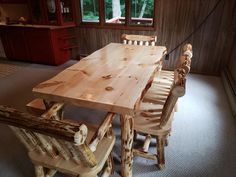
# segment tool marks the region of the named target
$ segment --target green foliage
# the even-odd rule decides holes
[[[143,18],[152,18],[153,16],[154,4],[154,0],[132,0],[132,9],[131,13],[132,17],[139,17],[140,14],[142,10],[142,8],[144,4],[145,3],[146,3],[145,12],[144,10]]]
[[[134,17],[139,17],[140,14],[142,10],[144,3],[146,4],[145,9],[143,14],[143,18],[152,18],[153,16],[154,4],[154,0],[132,0],[132,5],[131,16]],[[99,18],[98,5],[98,0],[82,0],[83,18],[89,20],[89,19],[93,20],[97,20]],[[112,0],[105,0],[105,11],[106,19],[110,19],[113,18],[112,7]],[[125,0],[120,0],[121,12],[121,16],[124,17],[125,15]]]
[[[106,19],[110,19],[113,18],[112,5],[112,0],[105,0],[105,11]],[[122,17],[126,16],[125,15],[125,0],[120,0],[121,14]]]
[[[98,0],[83,0],[81,1],[82,3],[83,15],[83,19],[86,20],[98,20],[99,16],[98,7]]]

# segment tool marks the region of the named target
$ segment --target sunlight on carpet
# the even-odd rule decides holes
[[[2,78],[10,75],[15,73],[16,72],[20,69],[24,67],[21,66],[13,65],[12,64],[0,63],[0,78]]]

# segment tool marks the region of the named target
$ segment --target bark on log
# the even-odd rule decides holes
[[[15,126],[33,131],[39,133],[68,141],[76,142],[78,144],[76,145],[83,144],[87,136],[87,130],[88,132],[86,125],[82,124],[77,124],[73,125],[69,123],[66,122],[49,119],[38,117],[25,113],[20,112],[12,108],[5,106],[0,106],[0,122],[10,125]]]

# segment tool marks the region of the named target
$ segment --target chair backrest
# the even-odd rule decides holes
[[[85,142],[88,134],[88,129],[86,125],[81,123],[72,123],[61,120],[57,120],[49,118],[38,117],[27,113],[23,113],[12,108],[5,106],[0,105],[0,123],[7,124],[14,131],[16,135],[29,151],[36,151],[40,154],[48,155],[53,158],[60,156],[66,160],[73,159],[75,163],[82,164],[87,167],[94,167],[98,163],[93,152],[99,142],[103,137],[110,127],[111,122],[114,114],[109,113],[106,118],[102,125],[103,125],[102,130],[96,134],[98,137],[93,138],[92,144],[89,145]]]
[[[171,90],[165,103],[163,109],[161,119],[160,127],[164,127],[170,119],[178,98],[184,96],[185,94],[186,75],[189,73],[190,69],[192,54],[192,48],[191,44],[186,44],[183,49],[183,53],[181,57],[180,58],[180,63],[175,70],[174,78],[174,82],[172,86]]]
[[[155,46],[156,40],[157,42],[157,38],[156,36],[152,36],[138,35],[133,35],[123,34],[122,37],[121,37],[124,44],[135,45],[145,45],[147,46],[152,45],[150,46]]]
[[[192,46],[191,44],[187,44],[183,46],[182,50],[182,54],[180,58],[179,59],[177,66],[177,68],[182,68],[184,69],[186,74],[188,74],[190,72],[191,60],[193,56]]]

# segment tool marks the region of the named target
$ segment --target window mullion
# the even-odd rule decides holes
[[[157,27],[157,22],[156,22],[158,14],[157,3],[159,2],[155,1],[154,2],[154,7],[153,20],[153,26],[155,30]]]
[[[131,0],[126,0],[125,3],[125,9],[126,7],[125,12],[126,12],[125,15],[125,25],[128,26],[131,24]]]
[[[105,22],[105,2],[104,1],[106,0],[99,0],[99,22],[101,26],[104,26]]]

